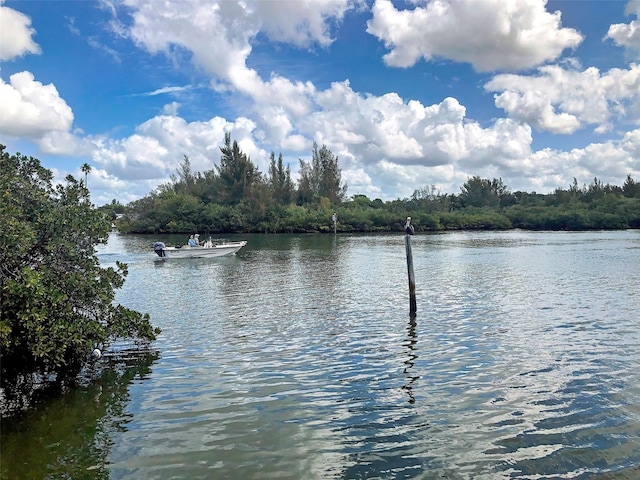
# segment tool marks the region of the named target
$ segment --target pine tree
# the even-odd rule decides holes
[[[274,152],[271,151],[270,160],[268,184],[272,193],[273,199],[276,203],[283,205],[287,205],[292,202],[294,191],[294,186],[291,177],[289,165],[284,169],[282,154],[280,154],[276,165]]]
[[[260,174],[255,166],[247,155],[240,150],[238,143],[234,140],[232,144],[230,133],[225,133],[225,143],[224,147],[220,147],[222,154],[220,165],[216,167],[219,177],[220,182],[219,197],[220,203],[231,205],[237,205],[248,193],[254,183],[259,180]]]
[[[300,158],[300,179],[298,187],[298,203],[302,204],[314,202],[320,202],[320,199],[327,198],[331,205],[337,206],[346,199],[347,184],[341,182],[341,170],[339,166],[338,160],[324,144],[319,150],[318,145],[314,141],[312,153],[312,158],[310,162],[306,162]]]

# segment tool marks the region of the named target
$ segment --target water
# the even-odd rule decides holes
[[[360,479],[640,478],[640,231],[563,233],[511,231],[494,233],[450,233],[412,237],[418,316],[410,320],[404,237],[400,235],[352,236],[242,236],[250,243],[234,257],[206,260],[157,260],[150,248],[157,238],[114,235],[99,253],[103,265],[127,261],[130,273],[117,301],[150,314],[154,324],[164,329],[152,353],[139,357],[126,351],[104,357],[112,366],[96,382],[50,401],[19,418],[2,422],[2,478],[218,479]],[[184,239],[165,237],[165,244]]]

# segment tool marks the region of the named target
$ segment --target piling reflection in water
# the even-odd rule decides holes
[[[414,404],[415,402],[415,398],[412,391],[414,382],[420,378],[413,369],[415,362],[418,357],[417,352],[416,317],[411,315],[407,329],[408,333],[404,345],[407,351],[407,360],[405,360],[405,367],[403,372],[407,379],[407,383],[402,387],[407,393],[409,397],[409,403]]]

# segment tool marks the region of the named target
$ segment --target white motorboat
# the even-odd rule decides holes
[[[154,251],[159,257],[166,258],[211,258],[234,254],[248,243],[245,241],[218,243],[214,242],[210,239],[206,241],[200,246],[192,246],[186,245],[173,247],[167,246],[162,242],[156,242],[154,245]]]

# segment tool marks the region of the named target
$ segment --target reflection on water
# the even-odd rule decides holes
[[[355,236],[313,235],[242,236],[250,243],[235,256],[211,260],[156,261],[151,246],[155,240],[178,242],[182,239],[114,236],[99,252],[102,263],[128,262],[130,275],[117,300],[129,307],[149,312],[163,332],[154,346],[162,353],[144,378],[126,382],[119,412],[106,408],[95,413],[99,425],[110,425],[78,441],[60,426],[56,441],[65,447],[85,442],[90,452],[100,437],[106,445],[85,464],[114,479],[225,478],[261,479],[268,478],[449,478],[453,479],[540,478],[637,478],[640,474],[640,318],[640,232],[551,233],[506,232],[417,235],[412,240],[418,310],[417,318],[410,318],[404,240],[401,235]],[[45,472],[60,454],[54,450],[31,471]],[[3,444],[3,475],[18,479],[21,467],[15,463],[5,469]],[[35,417],[30,427],[32,436],[44,428]]]
[[[416,318],[411,315],[409,322],[408,329],[407,327],[408,334],[404,344],[406,348],[406,352],[407,358],[404,362],[405,366],[404,373],[407,379],[407,383],[403,386],[409,397],[409,403],[415,403],[415,397],[413,396],[412,387],[413,383],[421,377],[412,372],[415,362],[418,357],[416,351],[417,351],[416,322]]]
[[[10,480],[78,478],[109,479],[109,471],[106,465],[114,433],[125,430],[130,415],[125,412],[129,398],[128,388],[132,383],[144,381],[151,372],[151,366],[158,357],[158,353],[122,350],[115,353],[104,356],[98,371],[94,371],[92,379],[68,391],[46,391],[39,394],[38,401],[33,410],[3,418],[1,435],[0,478]]]

